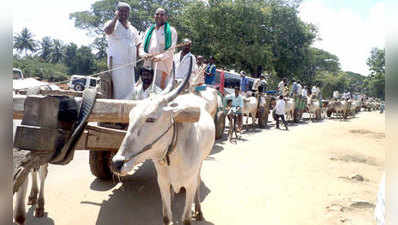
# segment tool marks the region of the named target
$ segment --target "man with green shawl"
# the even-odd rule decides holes
[[[172,69],[174,51],[176,46],[177,40],[177,33],[174,27],[171,26],[167,23],[168,15],[166,10],[162,8],[158,8],[155,13],[154,17],[155,23],[148,28],[143,37],[142,45],[140,45],[139,53],[141,57],[147,58],[144,62],[144,66],[153,68],[157,71],[154,71],[156,75],[155,81],[156,85],[163,89],[165,88],[168,81],[171,78],[170,73]]]

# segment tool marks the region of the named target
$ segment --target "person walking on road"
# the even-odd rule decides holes
[[[283,95],[279,96],[279,99],[276,104],[275,109],[276,127],[278,129],[280,129],[279,124],[279,119],[280,117],[282,121],[287,131],[288,129],[288,128],[287,124],[285,120],[285,103],[286,105]]]

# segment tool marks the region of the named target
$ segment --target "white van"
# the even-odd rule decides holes
[[[69,88],[74,90],[77,91],[82,91],[87,88],[91,88],[96,87],[99,81],[99,78],[92,77],[88,76],[80,75],[72,75],[69,83],[68,84]]]

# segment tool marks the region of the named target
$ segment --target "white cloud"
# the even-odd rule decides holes
[[[73,42],[79,45],[87,45],[94,39],[87,36],[85,30],[76,29],[72,20],[69,19],[69,14],[76,11],[89,10],[90,6],[95,0],[88,0],[84,1],[78,0],[56,1],[47,0],[35,1],[30,1],[18,0],[13,2],[13,32],[16,33],[20,32],[25,26],[33,33],[36,40],[40,40],[42,37],[47,36],[54,38],[60,39],[66,42]]]
[[[320,37],[322,40],[316,41],[313,46],[327,51],[338,56],[343,70],[356,72],[368,76],[369,72],[366,61],[369,56],[372,47],[384,48],[385,43],[384,3],[379,2],[375,4],[369,10],[368,16],[365,17],[352,9],[342,9],[328,8],[322,1],[316,0],[311,0],[303,3],[300,9],[300,17],[303,21],[315,24],[319,29]]]

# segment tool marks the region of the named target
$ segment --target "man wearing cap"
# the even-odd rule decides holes
[[[118,99],[124,99],[128,98],[128,94],[133,90],[135,82],[135,73],[134,69],[137,56],[137,48],[139,45],[139,36],[137,31],[128,20],[130,12],[130,7],[127,3],[119,2],[113,19],[105,23],[104,29],[108,43],[107,56],[108,54],[108,66],[112,66],[112,68],[119,68],[112,71],[113,93],[113,98]]]
[[[165,88],[170,78],[170,73],[172,69],[173,61],[173,56],[177,41],[177,33],[174,27],[170,26],[167,21],[168,17],[167,11],[162,8],[158,8],[155,13],[154,17],[155,23],[148,28],[144,35],[142,44],[139,49],[139,55],[147,59],[144,62],[144,66],[152,67],[155,71],[156,75],[155,81],[157,85],[163,89]]]
[[[192,87],[193,85],[197,85],[198,76],[197,72],[198,68],[196,58],[191,52],[191,49],[192,41],[188,39],[185,39],[181,42],[184,44],[183,49],[174,55],[174,62],[176,70],[175,78],[177,82],[177,83],[182,82],[189,72],[190,59],[192,58],[192,73],[189,82],[189,86]]]

